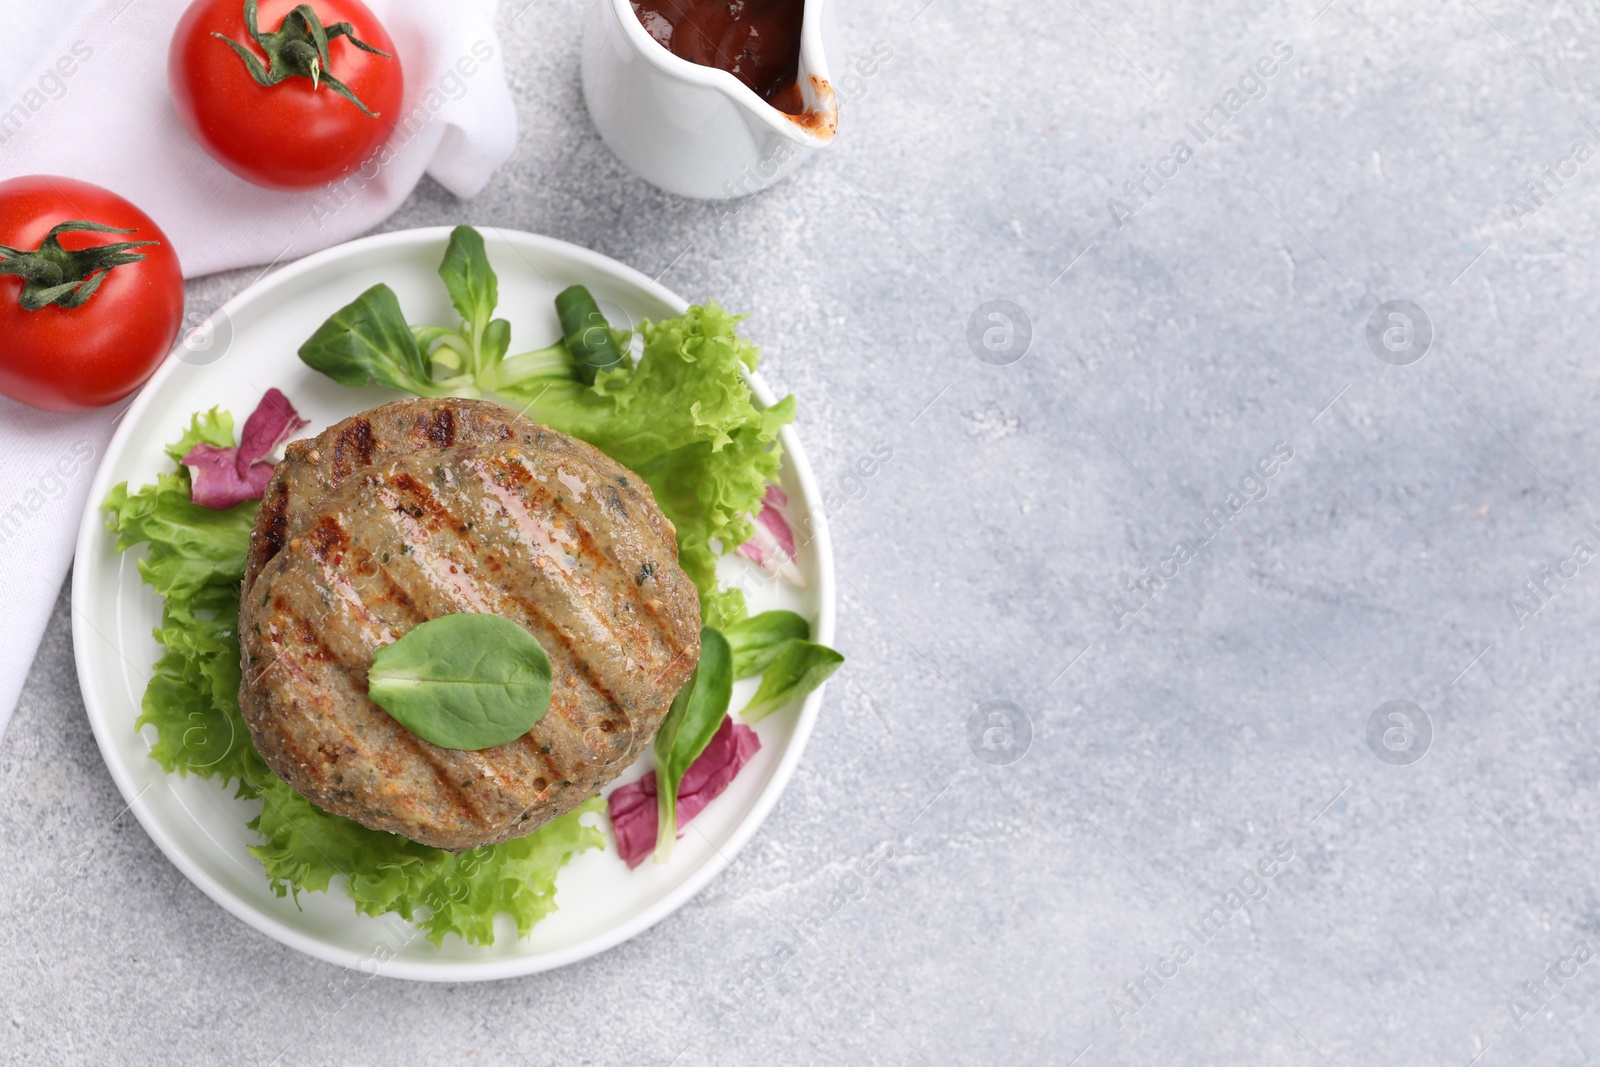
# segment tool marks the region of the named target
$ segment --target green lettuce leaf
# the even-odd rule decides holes
[[[782,458],[778,429],[794,420],[795,402],[790,396],[769,408],[759,408],[741,372],[759,365],[759,349],[737,333],[740,319],[713,303],[691,307],[681,316],[641,326],[643,350],[639,365],[600,372],[592,387],[573,381],[539,381],[509,392],[508,398],[528,403],[539,420],[594,445],[647,480],[661,508],[677,529],[681,565],[700,591],[705,624],[720,627],[745,617],[743,593],[718,587],[715,575],[717,554],[735,549],[752,535],[751,514],[758,511],[767,484],[777,478]]]
[[[280,897],[304,890],[326,891],[336,875],[344,875],[346,891],[359,911],[374,916],[392,912],[421,926],[436,945],[450,932],[475,945],[494,942],[493,916],[504,911],[512,916],[522,937],[555,908],[555,880],[560,869],[574,854],[605,845],[604,832],[579,822],[582,815],[603,810],[604,801],[596,797],[530,835],[496,845],[453,854],[324,813],[275,776],[262,789],[263,812],[250,824],[266,841],[250,850],[264,866],[275,893]]]
[[[240,653],[236,624],[249,535],[259,503],[253,501],[219,512],[191,504],[188,472],[180,468],[133,492],[124,482],[113,489],[103,506],[119,552],[144,545],[138,566],[141,578],[163,598],[162,622],[153,633],[163,649],[148,682],[135,728],[151,724],[158,734],[150,754],[168,773],[193,774],[233,784],[238,796],[262,798],[263,812],[248,824],[262,835],[263,843],[253,848],[278,896],[327,890],[334,875],[345,875],[347,893],[360,911],[373,916],[391,912],[418,923],[436,944],[451,932],[474,944],[492,943],[494,916],[508,912],[523,937],[554,908],[554,883],[561,868],[577,852],[605,846],[602,831],[579,823],[582,813],[602,810],[599,798],[523,838],[458,854],[421,845],[397,835],[374,831],[317,808],[270,772],[253,747],[239,709]],[[181,439],[166,450],[175,461],[201,441],[223,447],[234,445],[232,417],[215,409],[195,417]]]
[[[188,472],[181,469],[160,475],[156,483],[131,494],[125,482],[115,487],[103,506],[119,552],[141,544],[147,546],[137,565],[141,578],[163,598],[162,621],[153,634],[164,650],[152,670],[135,727],[153,724],[159,734],[150,754],[168,773],[193,773],[233,783],[239,795],[253,795],[266,769],[254,750],[239,712],[240,658],[236,629],[239,595],[249,534],[258,505],[252,501],[221,512],[191,504]],[[195,416],[181,439],[166,450],[175,460],[201,441],[224,447],[234,445],[232,417],[215,409]]]

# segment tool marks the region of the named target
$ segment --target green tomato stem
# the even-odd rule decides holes
[[[311,5],[304,2],[293,9],[273,32],[262,32],[259,27],[258,0],[244,0],[244,19],[250,38],[267,56],[266,65],[244,44],[217,33],[211,34],[238,54],[255,82],[264,87],[273,87],[292,77],[309,77],[314,91],[324,85],[352,102],[368,117],[377,117],[349,87],[331,73],[329,42],[342,36],[354,47],[387,59],[393,56],[358,39],[350,23],[340,22],[325,27]]]
[[[116,267],[143,261],[147,255],[130,251],[135,248],[160,244],[155,241],[118,242],[72,251],[61,248],[59,234],[73,232],[134,233],[132,229],[121,229],[84,220],[70,220],[58,224],[49,231],[37,249],[21,250],[0,245],[0,273],[19,276],[25,279],[19,302],[24,311],[37,311],[50,304],[70,309],[80,307],[97,291],[107,274]]]

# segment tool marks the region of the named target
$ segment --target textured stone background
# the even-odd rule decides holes
[[[581,1],[506,3],[502,17],[522,122],[520,153],[470,206],[426,184],[389,223],[393,228],[482,220],[574,240],[749,314],[773,383],[802,397],[800,428],[823,483],[835,489],[843,648],[849,657],[799,774],[752,846],[697,901],[634,942],[552,975],[455,988],[356,980],[252,932],[190,887],[121,808],[80,709],[65,605],[57,614],[0,751],[1,894],[15,938],[0,959],[0,1061],[283,1063],[743,1063],[1582,1064],[1600,1056],[1600,911],[1591,847],[1600,800],[1593,628],[1600,623],[1600,563],[1554,582],[1521,625],[1507,600],[1594,534],[1597,280],[1591,258],[1600,164],[1590,161],[1517,225],[1506,202],[1584,141],[1599,149],[1600,8],[1588,0],[1533,6],[1490,0],[1407,6],[1355,0],[1197,4],[917,0],[845,7],[846,63],[882,42],[894,56],[847,101],[841,142],[793,180],[719,221],[720,208],[662,196],[621,170],[588,123],[576,75]],[[1294,457],[1136,616],[1118,618],[1116,598],[1281,441]],[[1435,337],[1420,361],[1397,367],[1376,359],[1363,334],[1376,306],[1399,298],[1424,308]],[[1032,349],[1012,366],[981,363],[966,339],[969,316],[991,299],[1012,300],[1031,320]],[[771,966],[791,927],[883,841],[893,856],[780,972]],[[1420,762],[1383,763],[1366,740],[1369,715],[1393,698],[1415,702],[1433,734]],[[1009,767],[979,761],[967,735],[975,706],[1011,700],[1032,747]],[[1185,129],[1282,40],[1294,57],[1205,145]],[[1188,928],[1277,847],[1293,856],[1204,944]],[[1123,192],[1182,137],[1195,153],[1145,204]],[[65,851],[89,841],[93,860],[43,906],[28,905]],[[195,299],[226,297],[250,279],[246,273],[194,282]],[[1163,986],[1149,978],[1182,938],[1192,951]],[[876,445],[894,455],[870,480],[850,473]],[[1118,227],[1110,197],[1140,209]]]

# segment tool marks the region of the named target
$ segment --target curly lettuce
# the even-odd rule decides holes
[[[422,845],[398,835],[375,831],[320,810],[281,780],[269,775],[261,784],[262,813],[248,825],[263,835],[264,843],[250,849],[263,866],[278,897],[305,891],[326,891],[335,875],[344,875],[346,891],[358,910],[373,917],[392,912],[419,925],[436,945],[453,932],[472,944],[487,945],[494,941],[493,917],[504,912],[514,918],[519,936],[527,936],[539,921],[556,909],[555,884],[558,873],[571,857],[588,849],[605,847],[603,831],[580,823],[581,815],[603,810],[604,801],[596,797],[531,834],[500,844],[454,853]]]
[[[158,733],[150,754],[168,773],[191,774],[233,784],[237,796],[262,800],[262,812],[248,824],[263,837],[252,849],[278,896],[327,890],[336,876],[344,877],[346,891],[359,911],[374,916],[392,912],[419,925],[436,945],[452,932],[472,944],[493,943],[495,915],[509,913],[522,937],[555,908],[555,880],[562,867],[578,852],[604,847],[604,833],[579,821],[582,815],[602,809],[598,798],[521,839],[455,854],[365,827],[317,808],[272,773],[254,750],[239,709],[240,651],[236,627],[249,535],[259,503],[250,501],[219,512],[191,504],[189,473],[182,467],[135,491],[124,482],[113,489],[103,506],[119,552],[144,545],[138,567],[142,580],[163,598],[162,619],[154,634],[162,649],[145,692],[135,728],[150,724]],[[175,462],[200,442],[223,448],[234,445],[232,416],[216,409],[194,416],[186,433],[165,451]]]
[[[137,563],[140,576],[162,599],[162,620],[154,634],[163,651],[153,668],[135,726],[154,725],[158,734],[150,754],[168,773],[195,774],[233,783],[239,796],[256,796],[256,784],[269,773],[250,743],[239,709],[240,657],[237,633],[238,604],[250,529],[258,506],[254,501],[225,510],[211,510],[191,503],[189,473],[181,467],[158,476],[156,483],[131,493],[125,482],[114,487],[104,505],[119,553],[140,544],[148,547]],[[175,463],[199,442],[221,447],[233,445],[233,420],[229,414],[214,409],[194,416],[186,433],[166,451]]]

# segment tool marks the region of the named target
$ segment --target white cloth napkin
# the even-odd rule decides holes
[[[0,179],[35,173],[62,175],[100,184],[136,203],[155,220],[175,247],[187,278],[242,266],[283,263],[372,229],[398,207],[425,172],[461,197],[474,195],[515,148],[516,122],[493,18],[496,0],[365,0],[393,38],[405,75],[405,112],[416,120],[410,133],[397,131],[387,165],[319,192],[287,193],[253,187],[215,162],[188,136],[168,97],[166,57],[170,34],[189,0],[80,0],[74,5],[0,0],[0,35],[9,50],[33,47],[32,63],[9,62],[0,69]],[[39,412],[0,397],[0,732],[9,719],[70,562],[90,480],[110,438],[116,409],[69,416]],[[53,30],[76,6],[84,16],[65,30]]]

